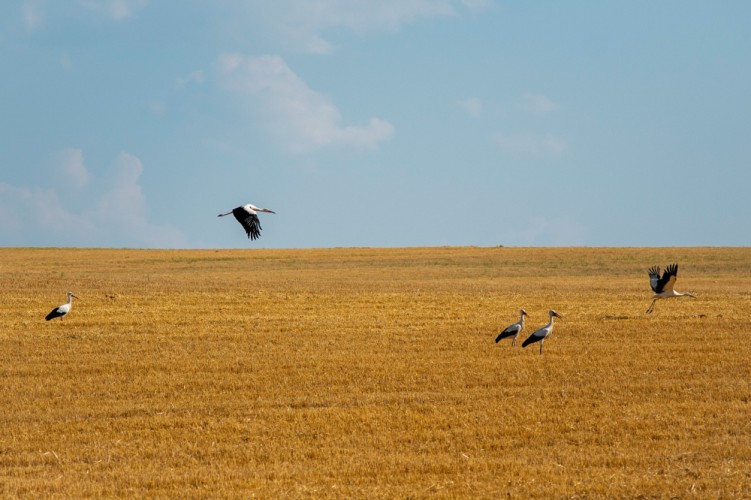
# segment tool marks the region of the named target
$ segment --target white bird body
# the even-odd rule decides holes
[[[525,322],[525,316],[529,316],[524,309],[520,309],[520,317],[519,321],[508,326],[499,334],[495,340],[496,344],[497,343],[504,338],[513,337],[512,342],[512,347],[516,345],[516,340],[519,334],[523,331]]]
[[[563,320],[563,317],[554,310],[551,309],[549,312],[549,323],[543,327],[534,332],[526,339],[522,345],[522,347],[526,347],[528,345],[536,342],[540,342],[540,355],[543,351],[543,344],[545,339],[552,334],[554,321],[553,317],[557,317]]]
[[[261,228],[260,221],[257,215],[258,212],[271,213],[276,213],[270,209],[257,207],[251,204],[246,204],[232,210],[232,211],[218,215],[219,218],[231,214],[233,214],[237,221],[242,225],[250,239],[254,240],[260,237]]]
[[[687,292],[683,293],[674,290],[674,286],[677,279],[678,265],[673,264],[666,267],[665,271],[660,277],[660,268],[654,265],[648,272],[650,279],[650,285],[655,294],[652,298],[652,302],[646,312],[647,313],[653,312],[657,300],[667,298],[682,297],[680,296],[696,297],[691,293]]]
[[[60,317],[62,322],[65,315],[69,313],[72,307],[72,298],[74,297],[80,300],[81,299],[70,290],[68,293],[68,299],[67,303],[63,304],[56,308],[51,311],[45,318],[48,321],[55,318]]]

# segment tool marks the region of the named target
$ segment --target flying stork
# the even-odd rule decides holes
[[[547,325],[539,329],[533,333],[523,342],[522,347],[526,347],[528,345],[540,341],[540,353],[542,356],[543,350],[543,344],[545,339],[552,333],[553,329],[553,318],[556,317],[563,319],[563,317],[554,310],[551,309],[549,312],[550,319]]]
[[[48,321],[60,317],[62,322],[64,317],[70,312],[72,305],[72,298],[74,297],[80,300],[81,299],[70,290],[67,295],[68,295],[68,300],[66,304],[61,305],[50,312],[45,318]]]
[[[664,273],[660,277],[660,270],[659,266],[654,266],[648,271],[651,287],[655,293],[651,304],[645,313],[652,313],[654,309],[656,301],[659,299],[684,296],[693,297],[696,296],[688,292],[682,293],[674,290],[674,286],[677,279],[678,268],[678,264],[672,264],[667,266]]]
[[[519,321],[508,326],[496,337],[495,342],[497,343],[504,338],[513,337],[512,342],[512,347],[516,345],[516,340],[518,336],[524,328],[525,318],[528,315],[524,309],[520,309],[520,319]]]
[[[260,208],[250,204],[245,204],[245,205],[238,207],[227,213],[219,214],[218,217],[222,217],[227,215],[232,214],[243,227],[251,240],[254,240],[260,237],[261,228],[260,221],[257,215],[258,212],[271,213],[275,213],[275,212],[266,208]]]

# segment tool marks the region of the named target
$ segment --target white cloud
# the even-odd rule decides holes
[[[298,20],[307,23],[316,29],[341,26],[360,33],[384,30],[397,30],[401,25],[424,18],[455,15],[455,10],[451,1],[443,0],[383,0],[376,2],[368,0],[319,0],[315,1],[299,0],[296,5],[307,7],[307,12]]]
[[[520,107],[525,111],[537,114],[542,114],[554,111],[558,108],[558,104],[552,101],[551,99],[544,95],[525,93],[521,98],[520,103]]]
[[[365,148],[375,148],[381,142],[393,136],[393,125],[379,118],[371,118],[366,126],[343,125],[340,112],[327,96],[313,90],[296,74],[290,69],[281,57],[274,56],[247,57],[237,54],[225,54],[220,56],[217,66],[221,82],[227,89],[260,105],[270,129],[282,142],[284,147],[291,152],[300,153],[337,145]]]
[[[170,226],[156,225],[149,222],[147,216],[147,206],[144,194],[139,182],[143,169],[141,161],[136,157],[124,152],[117,157],[114,166],[114,181],[111,187],[98,203],[95,215],[98,226],[108,226],[108,232],[125,233],[149,246],[164,247],[184,246],[184,237],[180,231]]]
[[[204,71],[200,70],[195,70],[185,76],[177,76],[176,81],[178,87],[183,87],[191,83],[200,84],[204,83],[205,77]]]
[[[168,108],[166,102],[159,100],[155,100],[150,103],[149,108],[152,114],[159,115],[164,115],[167,111]]]
[[[139,182],[144,167],[138,158],[127,153],[122,153],[113,164],[109,184],[94,186],[87,190],[72,193],[59,184],[54,187],[20,187],[0,182],[0,245],[155,247],[160,248],[185,247],[186,239],[180,231],[169,225],[152,224],[148,219],[146,199]],[[56,156],[62,160],[56,165],[60,172],[75,172],[71,178],[79,183],[90,178],[83,164],[81,151],[73,148],[60,151]],[[79,207],[75,211],[71,206]]]
[[[302,42],[303,51],[315,54],[329,54],[333,52],[336,47],[329,42],[316,34],[307,34]]]
[[[487,10],[491,8],[494,4],[494,0],[461,0],[461,2],[465,7],[471,11],[475,12],[479,12]]]
[[[116,21],[122,21],[133,16],[137,10],[144,8],[148,4],[148,0],[81,0],[81,5],[92,11],[105,16]]]
[[[115,163],[114,182],[107,196],[100,200],[98,208],[98,215],[108,220],[114,221],[120,224],[124,223],[128,226],[138,226],[145,218],[145,201],[143,193],[138,181],[143,171],[143,165],[137,157],[123,152],[118,157]]]
[[[73,148],[67,148],[56,152],[55,159],[56,169],[63,180],[66,184],[79,188],[85,186],[89,179],[89,173],[84,164],[82,150]]]
[[[73,64],[72,60],[70,56],[67,52],[63,52],[60,57],[60,63],[62,67],[66,70],[70,70],[73,68]]]
[[[501,150],[508,153],[520,155],[560,157],[567,151],[569,146],[567,140],[563,138],[549,134],[540,135],[530,134],[511,134],[495,133],[492,138],[493,143],[497,145]]]
[[[78,0],[78,6],[95,14],[116,21],[123,21],[132,17],[140,10],[147,6],[150,0]],[[62,12],[70,11],[70,6],[64,7],[62,2],[48,2],[45,9],[44,1],[40,0],[24,0],[21,9],[24,23],[29,31],[33,31],[39,29],[47,23],[48,13],[50,18],[59,17]],[[61,63],[66,69],[70,69],[70,59],[65,53],[61,58]]]
[[[481,100],[477,98],[470,98],[466,99],[457,101],[457,105],[469,115],[473,117],[477,117],[481,115],[483,110],[483,104]]]
[[[35,187],[18,187],[0,182],[0,208],[3,215],[0,219],[5,237],[11,237],[11,241],[6,244],[24,244],[23,239],[14,243],[12,236],[20,234],[39,234],[43,235],[61,233],[67,230],[77,231],[87,225],[84,220],[65,209],[59,195],[54,189]]]
[[[28,0],[23,3],[22,10],[24,22],[26,26],[29,30],[34,30],[40,27],[44,24],[44,15],[41,7],[38,1],[32,0]]]
[[[326,54],[333,51],[334,45],[325,39],[322,33],[329,29],[342,28],[361,34],[383,31],[395,31],[405,24],[428,18],[454,16],[458,15],[463,8],[472,11],[484,10],[492,4],[492,0],[280,0],[273,2],[249,2],[239,5],[241,19],[249,19],[272,36],[281,37],[285,44],[313,53]]]

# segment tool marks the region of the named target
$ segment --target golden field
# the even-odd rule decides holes
[[[0,249],[0,351],[2,366],[0,449],[0,494],[5,497],[145,496],[150,497],[673,497],[751,497],[751,248],[459,248],[275,250],[210,250]],[[531,315],[519,341],[547,321],[550,307],[564,315],[539,356],[539,345],[512,348],[510,338],[494,344],[497,332],[517,319],[520,306]],[[646,268],[679,262],[678,290],[694,292],[698,297],[658,301],[654,315],[644,314],[651,298]],[[67,289],[82,297],[64,320],[43,321],[50,309],[64,302]]]

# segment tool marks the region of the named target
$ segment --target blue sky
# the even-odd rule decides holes
[[[751,244],[751,90],[751,2],[647,1],[613,2],[586,1],[414,0],[216,0],[10,0],[0,4],[0,107],[0,246],[198,248],[481,245],[534,246],[746,246]],[[263,237],[251,243],[235,220],[215,216],[247,202],[277,211],[262,215]]]

